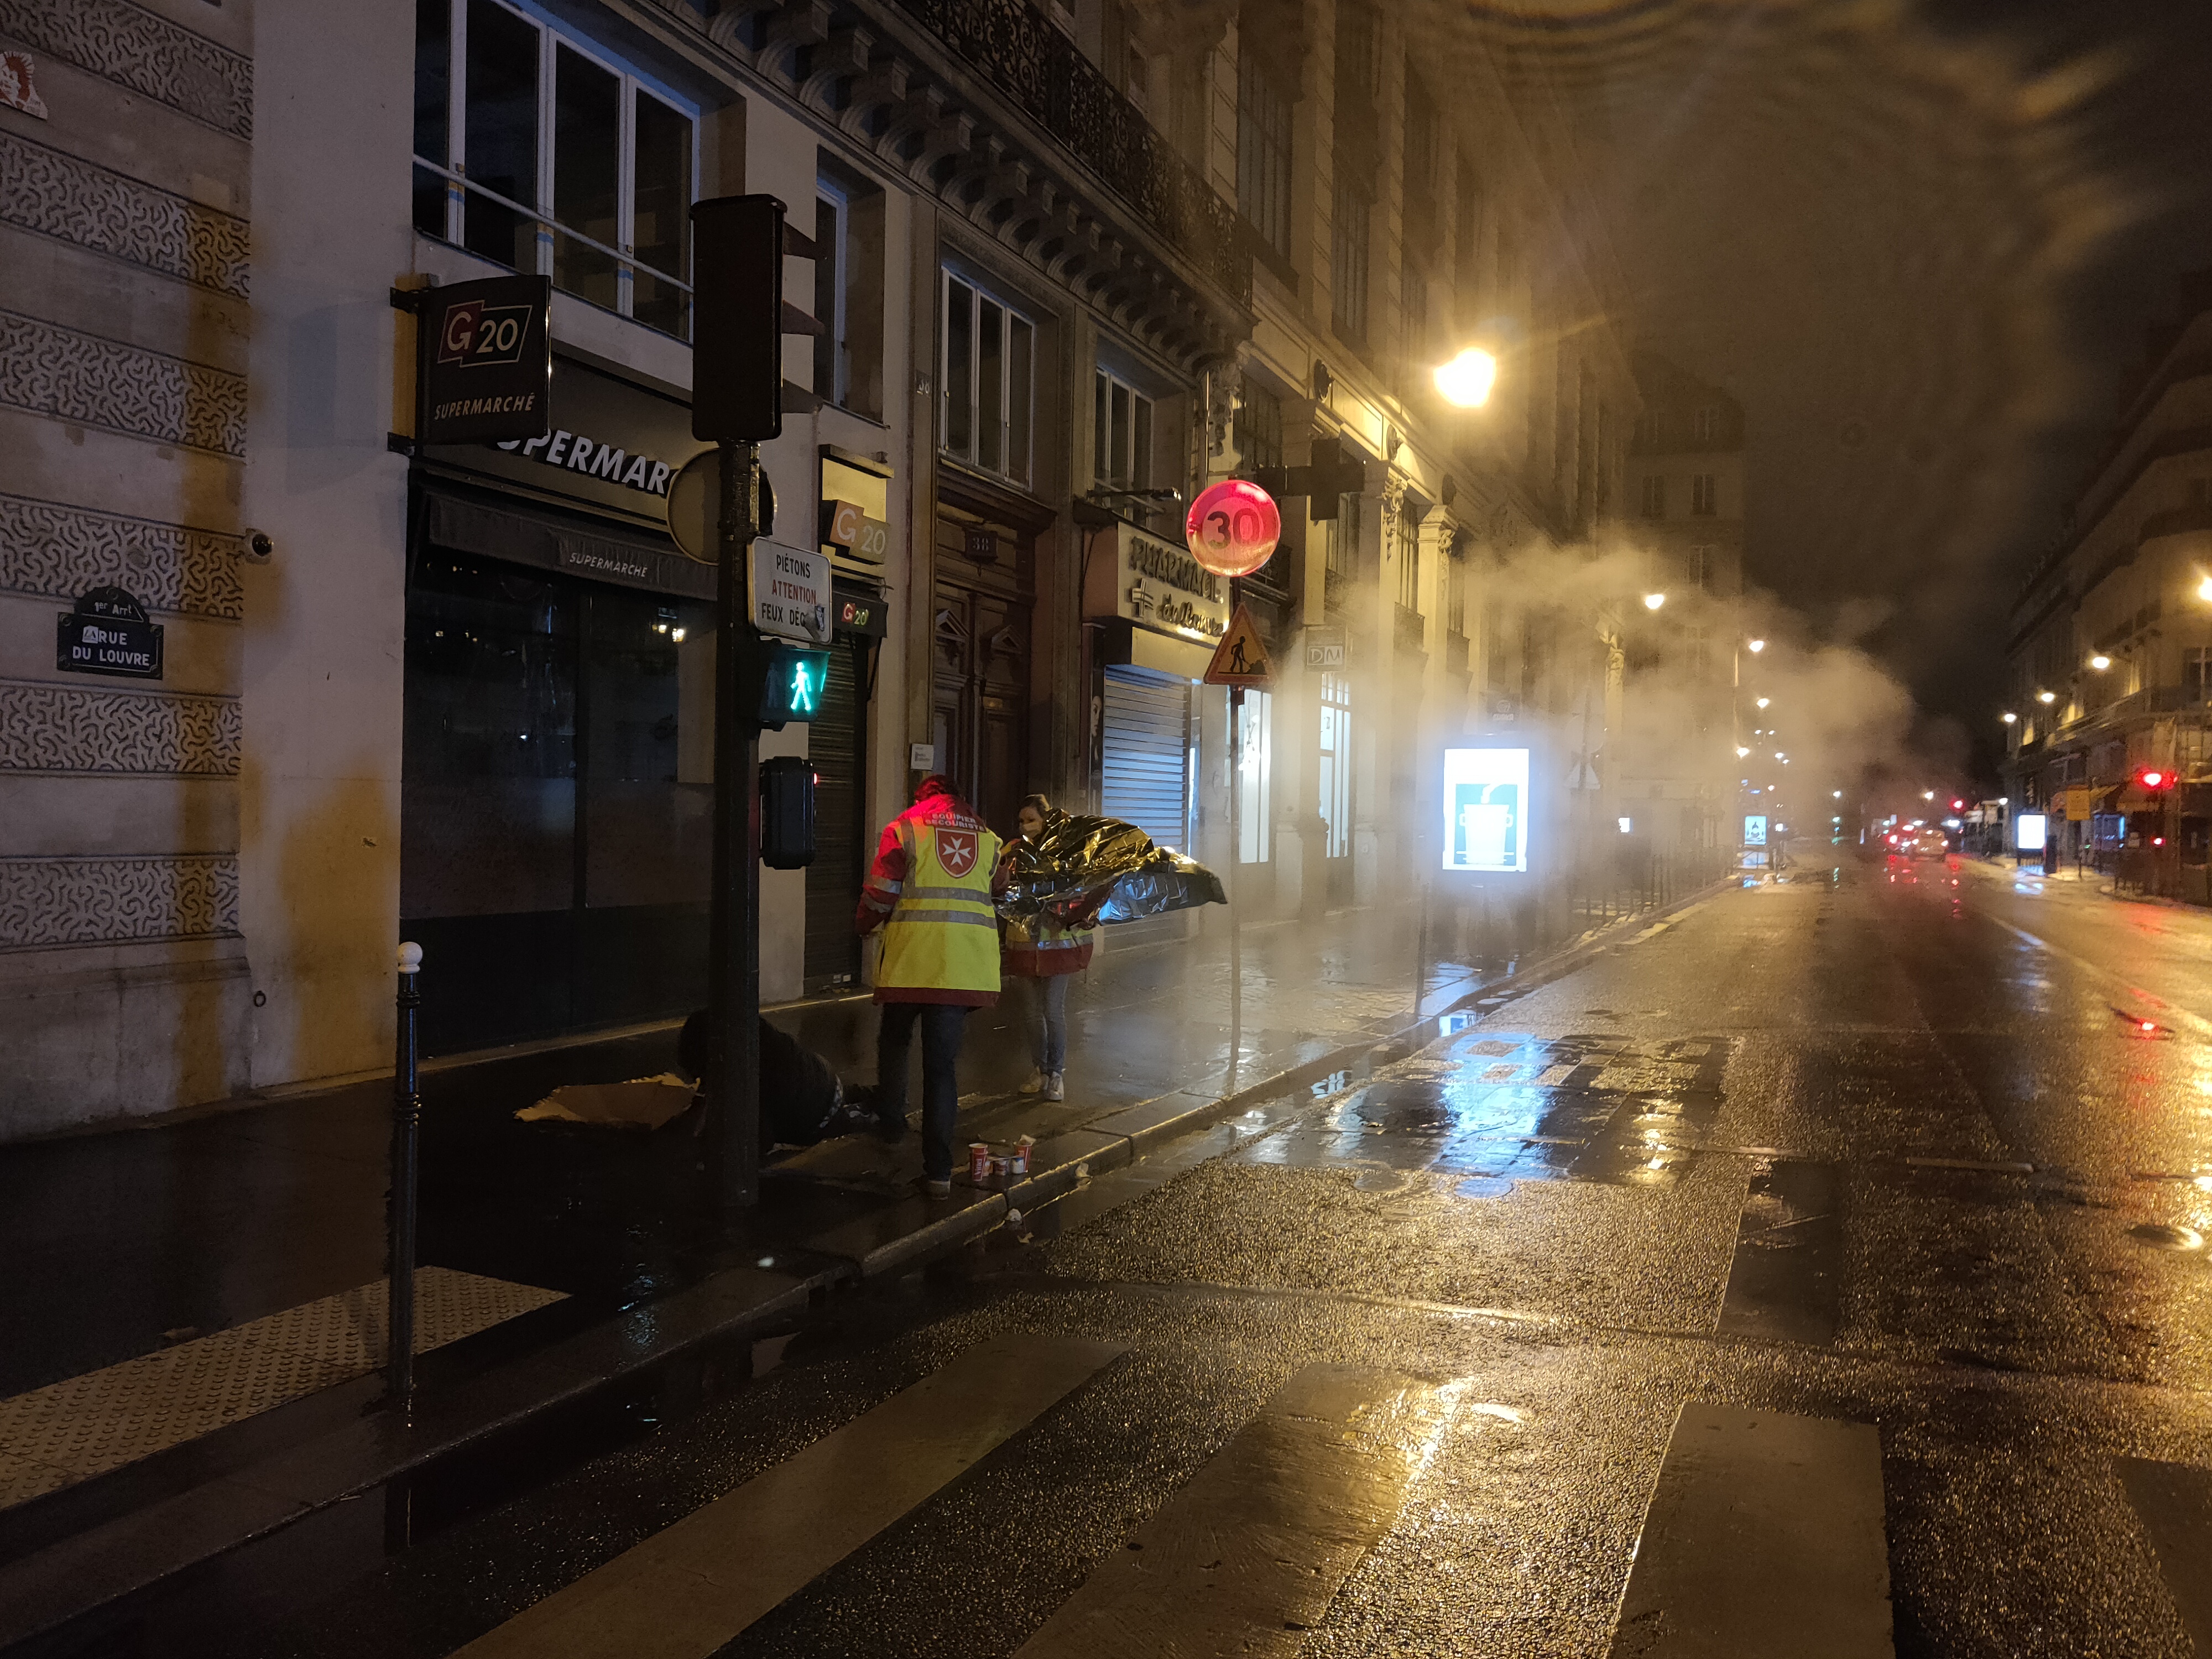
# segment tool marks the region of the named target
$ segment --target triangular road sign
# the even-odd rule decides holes
[[[1263,689],[1272,684],[1272,661],[1247,608],[1240,602],[1203,678],[1206,684]]]

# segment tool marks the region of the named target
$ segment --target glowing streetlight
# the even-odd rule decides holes
[[[2197,590],[2197,597],[2201,601],[2212,603],[2212,575],[2208,575],[2202,580]]]
[[[1838,799],[1842,799],[1842,793],[1840,790],[1832,791],[1832,798]]]
[[[2112,659],[2106,653],[2099,653],[2090,657],[2088,665],[2096,672],[2102,672],[2109,669]]]
[[[1764,651],[1766,642],[1763,638],[1754,638],[1747,641],[1747,649],[1755,654]]]
[[[1488,352],[1471,347],[1461,351],[1453,360],[1435,368],[1434,381],[1438,392],[1450,404],[1460,408],[1477,408],[1486,403],[1494,387],[1498,368],[1497,359]]]
[[[2048,690],[2043,690],[2037,693],[2038,701],[2045,705],[2049,705],[2056,702],[2056,693]]]
[[[1747,746],[1738,745],[1735,751],[1739,758],[1744,758],[1748,757],[1750,750]]]
[[[2016,723],[2018,719],[2017,713],[2008,711],[2002,714],[2001,718],[2003,723],[2009,725]]]
[[[1756,707],[1761,709],[1766,708],[1770,705],[1771,700],[1768,696],[1761,696],[1756,699]]]
[[[1646,592],[1643,601],[1648,611],[1657,611],[1666,601],[1666,595],[1662,592]]]
[[[1935,797],[1933,790],[1923,790],[1921,796],[1923,800],[1932,801]]]

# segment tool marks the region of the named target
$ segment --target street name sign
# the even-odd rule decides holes
[[[157,680],[163,678],[163,626],[150,622],[141,603],[122,588],[106,585],[88,590],[78,599],[73,611],[58,614],[57,669],[64,672]]]

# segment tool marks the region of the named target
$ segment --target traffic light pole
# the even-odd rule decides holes
[[[710,1168],[719,1204],[726,1220],[758,1201],[759,923],[760,816],[758,706],[766,665],[751,615],[749,580],[751,548],[758,532],[759,488],[757,445],[727,439],[720,441],[714,813],[710,918],[709,1054],[720,1060],[708,1076]]]

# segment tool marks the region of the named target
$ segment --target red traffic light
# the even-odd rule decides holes
[[[2138,781],[2145,789],[2156,790],[2171,787],[2173,781],[2172,775],[2158,769],[2147,769],[2138,774]]]
[[[1963,810],[1964,805],[1962,799],[1954,799],[1951,803],[1952,809],[1955,811]]]

